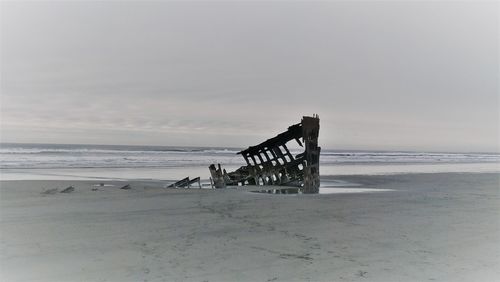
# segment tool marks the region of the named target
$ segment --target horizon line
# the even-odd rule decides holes
[[[197,146],[175,145],[152,145],[124,144],[106,144],[84,143],[50,143],[28,142],[0,142],[0,146],[6,144],[31,145],[61,145],[84,146],[116,146],[127,147],[125,146],[134,147],[170,147],[193,148],[209,148],[240,149],[248,148],[248,146],[244,147],[226,146]],[[323,150],[336,151],[346,151],[369,152],[410,152],[414,153],[418,152],[427,153],[458,153],[465,154],[469,153],[480,154],[493,154],[500,155],[500,152],[486,151],[450,151],[428,150],[392,150],[370,149],[358,149],[340,148],[336,149],[326,148],[320,146]]]

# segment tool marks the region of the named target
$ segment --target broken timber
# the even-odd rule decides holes
[[[304,116],[301,122],[291,126],[284,132],[255,146],[252,146],[238,153],[242,155],[247,164],[232,172],[227,173],[218,163],[218,168],[213,164],[209,166],[210,173],[216,188],[224,188],[228,185],[279,185],[300,187],[303,193],[318,193],[320,184],[319,171],[319,158],[321,149],[318,145],[319,127],[319,116],[313,114],[313,117]],[[293,139],[302,147],[304,147],[304,152],[297,155],[294,157],[285,144]]]

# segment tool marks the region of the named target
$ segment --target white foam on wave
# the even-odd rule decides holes
[[[129,179],[144,175],[154,178],[161,178],[173,171],[203,171],[202,177],[208,173],[207,167],[213,163],[220,163],[229,171],[246,164],[242,157],[236,154],[239,149],[229,148],[142,146],[79,145],[0,144],[0,170],[4,177],[9,177],[33,174],[43,175],[39,169],[53,170],[51,174],[60,177],[87,177],[89,170],[93,172],[92,177],[103,177],[101,171],[108,173],[112,177],[129,173]],[[394,152],[340,151],[322,150],[320,159],[321,175],[380,174],[426,172],[485,172],[500,171],[500,154],[470,153],[436,153],[414,152]],[[66,169],[74,169],[67,175],[58,173]],[[152,175],[151,171],[162,171],[161,175]]]

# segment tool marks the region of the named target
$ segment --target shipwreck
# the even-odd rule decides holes
[[[320,184],[319,165],[319,158],[321,149],[318,145],[319,128],[319,115],[313,115],[312,117],[306,116],[302,118],[301,122],[290,126],[287,130],[257,145],[248,147],[248,148],[237,153],[243,157],[247,165],[243,166],[232,172],[228,172],[218,164],[217,167],[213,164],[209,166],[211,177],[211,181],[215,188],[224,188],[228,186],[261,185],[291,186],[296,188],[303,193],[318,193]],[[299,146],[304,148],[304,151],[294,156],[290,151],[286,144],[294,139]]]

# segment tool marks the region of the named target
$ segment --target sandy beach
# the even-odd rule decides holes
[[[169,1],[44,1],[0,1],[0,282],[373,282],[500,282],[500,186],[499,21],[500,1]]]
[[[499,173],[431,173],[390,175],[322,177],[322,181],[335,181],[346,184],[343,190],[359,188],[390,189],[394,191],[366,193],[338,193],[323,195],[273,195],[253,193],[243,189],[165,189],[162,181],[105,182],[105,186],[94,187],[97,181],[1,181],[0,210],[1,230],[0,261],[2,281],[498,281],[500,274]],[[42,193],[55,188],[60,190],[71,185],[76,189],[70,193]],[[128,190],[118,189],[127,183],[132,187]]]

